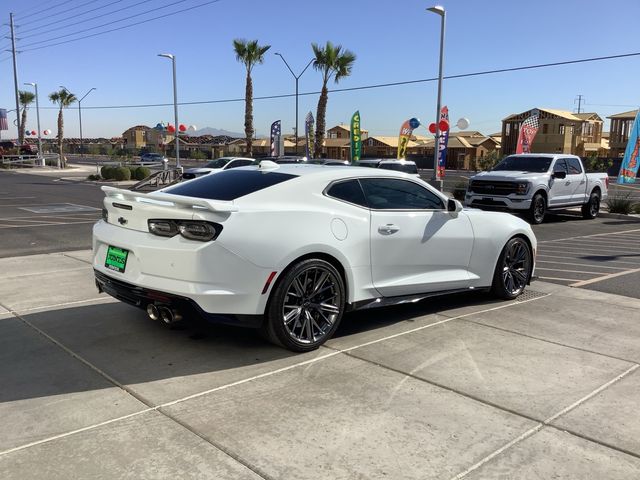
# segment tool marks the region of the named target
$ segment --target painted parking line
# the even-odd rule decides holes
[[[586,238],[606,236],[613,235],[636,234],[640,235],[640,229],[632,229],[628,230],[623,230],[615,232],[611,232],[595,234],[567,237],[558,239],[539,241],[538,244],[544,244],[560,242],[581,238]]]
[[[80,205],[69,203],[59,203],[57,204],[50,204],[45,206],[37,207],[21,207],[18,209],[27,211],[33,213],[42,213],[46,214],[51,213],[67,213],[65,212],[73,213],[85,211],[95,211],[100,209],[93,207],[85,205]]]
[[[569,273],[587,274],[594,275],[601,275],[605,272],[603,272],[583,271],[579,270],[557,269],[559,268],[548,268],[536,267],[536,271],[542,270],[545,271],[551,271]]]
[[[587,247],[573,246],[552,246],[546,245],[541,247],[540,246],[540,250],[549,251],[547,250],[556,251],[569,251],[569,252],[573,251],[578,250],[578,253],[586,250],[594,252],[603,253],[603,248],[592,247],[586,246]],[[640,249],[631,249],[629,250],[622,253],[636,253],[640,254]]]
[[[572,256],[568,254],[564,255],[556,255],[540,253],[536,254],[536,258],[544,257],[545,258],[559,258],[564,259],[579,260],[599,262],[605,262],[608,264],[617,264],[636,265],[640,265],[640,261],[634,262],[635,261],[614,260],[610,260],[611,257],[619,257],[616,255],[589,255],[588,259],[583,256],[579,256],[579,253],[573,253],[578,256]],[[562,253],[560,252],[553,252],[556,253]]]
[[[0,229],[23,228],[30,228],[46,226],[52,227],[53,226],[68,225],[91,224],[95,223],[95,221],[79,221],[77,222],[55,223],[46,223],[30,225],[0,225]]]
[[[543,264],[564,265],[585,267],[594,268],[610,269],[619,270],[627,270],[626,268],[609,266],[599,265],[592,263],[586,263],[564,262],[554,261],[536,260],[536,265],[543,263]],[[538,267],[535,268],[538,270]],[[560,257],[563,258],[565,257]]]
[[[571,279],[558,277],[538,276],[539,281],[540,280],[553,281],[567,282],[565,283],[569,284],[576,281],[576,279]]]
[[[633,269],[621,272],[613,273],[599,277],[593,279],[580,281],[572,284],[569,286],[576,287],[580,287],[603,281],[622,276],[634,273],[640,272],[640,268],[635,268],[637,269]]]

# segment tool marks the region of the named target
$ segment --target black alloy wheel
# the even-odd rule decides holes
[[[274,289],[270,300],[262,330],[266,337],[271,341],[293,351],[302,352],[316,349],[332,336],[337,328],[345,309],[345,288],[341,275],[331,263],[318,259],[307,259],[297,263],[287,270]]]
[[[492,292],[500,298],[507,299],[513,299],[520,295],[524,290],[530,278],[532,266],[532,253],[528,243],[523,237],[513,237],[507,242],[500,255],[495,269],[492,287]]]

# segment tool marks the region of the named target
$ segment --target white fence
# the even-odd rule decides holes
[[[61,168],[60,162],[60,158],[58,154],[45,154],[41,157],[34,155],[5,155],[0,157],[0,165],[12,167],[12,166],[34,168],[32,167],[54,166],[57,168]]]

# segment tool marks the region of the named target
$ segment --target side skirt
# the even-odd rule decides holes
[[[488,291],[491,287],[470,287],[468,288],[456,289],[410,295],[389,297],[381,297],[363,300],[353,303],[348,306],[347,311],[364,310],[374,308],[405,304],[416,303],[425,299],[458,293],[482,291]]]

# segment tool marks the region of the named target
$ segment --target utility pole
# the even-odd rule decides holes
[[[577,98],[578,103],[577,112],[578,114],[581,113],[581,108],[583,97],[583,95],[579,94]]]
[[[14,26],[13,13],[10,13],[10,24],[12,47],[13,68],[14,78],[15,99],[16,107],[16,116],[17,118],[16,123],[18,130],[18,137],[19,139],[20,125],[20,112],[19,97],[18,84],[17,69],[16,54],[15,35]]]

